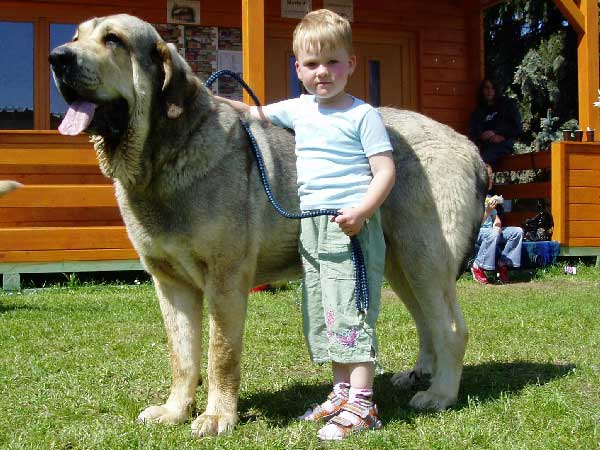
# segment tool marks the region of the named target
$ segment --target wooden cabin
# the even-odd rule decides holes
[[[2,1],[0,11],[0,38],[4,45],[0,68],[0,162],[0,179],[15,179],[26,186],[0,199],[0,271],[5,289],[18,288],[21,273],[140,269],[139,261],[127,237],[116,203],[111,182],[100,174],[94,154],[85,136],[66,138],[54,131],[66,108],[53,86],[47,57],[51,48],[70,39],[76,24],[91,17],[127,12],[154,24],[163,37],[178,46],[196,73],[204,77],[220,68],[233,68],[241,72],[263,102],[270,102],[299,94],[299,86],[293,70],[292,31],[299,19],[308,9],[329,8],[348,15],[352,20],[358,67],[349,85],[349,91],[375,105],[388,105],[417,110],[464,133],[475,102],[475,92],[483,73],[483,9],[499,2],[487,0],[208,0],[193,1],[123,0],[32,0],[26,1]],[[545,164],[552,169],[552,181],[535,187],[507,188],[506,194],[514,198],[535,195],[551,197],[556,226],[555,235],[565,255],[600,255],[600,143],[555,143],[551,157],[510,157],[505,164],[527,169],[528,164]],[[581,126],[600,130],[600,118],[591,105],[598,95],[598,12],[595,0],[553,0],[579,34],[579,117]],[[241,90],[229,83],[221,81],[216,89],[222,96],[241,97]]]

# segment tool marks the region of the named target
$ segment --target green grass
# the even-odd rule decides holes
[[[410,368],[416,355],[416,329],[401,302],[387,290],[379,327],[381,358],[385,373],[376,378],[376,395],[385,429],[354,437],[344,443],[320,444],[316,437],[316,425],[299,423],[293,419],[309,404],[320,399],[329,391],[330,369],[309,364],[302,336],[299,306],[295,290],[251,295],[246,332],[240,406],[240,424],[231,436],[200,439],[191,437],[189,423],[171,427],[138,425],[135,419],[140,410],[167,398],[170,383],[166,339],[152,287],[146,283],[138,286],[110,285],[98,286],[69,283],[69,287],[40,289],[16,293],[0,293],[0,449],[285,449],[289,448],[432,449],[490,448],[495,449],[587,449],[600,448],[600,269],[579,265],[577,276],[566,276],[558,266],[531,274],[523,272],[518,284],[479,286],[468,275],[459,280],[459,298],[471,332],[458,404],[448,412],[416,412],[406,407],[413,392],[397,390],[389,381],[394,371]],[[201,407],[206,399],[206,385],[198,387],[198,402]]]

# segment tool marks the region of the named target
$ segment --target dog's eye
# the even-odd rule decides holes
[[[112,33],[110,33],[105,36],[104,41],[106,46],[108,47],[115,48],[119,46],[123,46],[123,43],[121,39],[116,35]]]

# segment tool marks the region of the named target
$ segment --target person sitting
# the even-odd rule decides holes
[[[488,185],[489,192],[486,197],[484,214],[476,243],[479,247],[476,258],[471,267],[472,276],[478,283],[489,284],[485,271],[498,270],[498,279],[503,283],[510,282],[509,267],[518,268],[521,264],[521,258],[523,235],[523,230],[519,227],[503,227],[498,209],[501,209],[502,196],[492,195],[493,177],[491,166],[487,165],[489,178]],[[500,253],[499,258],[496,257]]]
[[[487,165],[495,166],[502,157],[513,153],[514,140],[522,131],[521,118],[517,104],[510,98],[500,95],[496,84],[490,78],[485,78],[480,84],[477,97],[478,105],[471,115],[469,126],[469,137],[478,147],[482,158]]]

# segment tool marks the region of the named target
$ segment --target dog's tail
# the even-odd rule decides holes
[[[22,186],[22,184],[15,181],[7,180],[0,180],[0,197]]]

